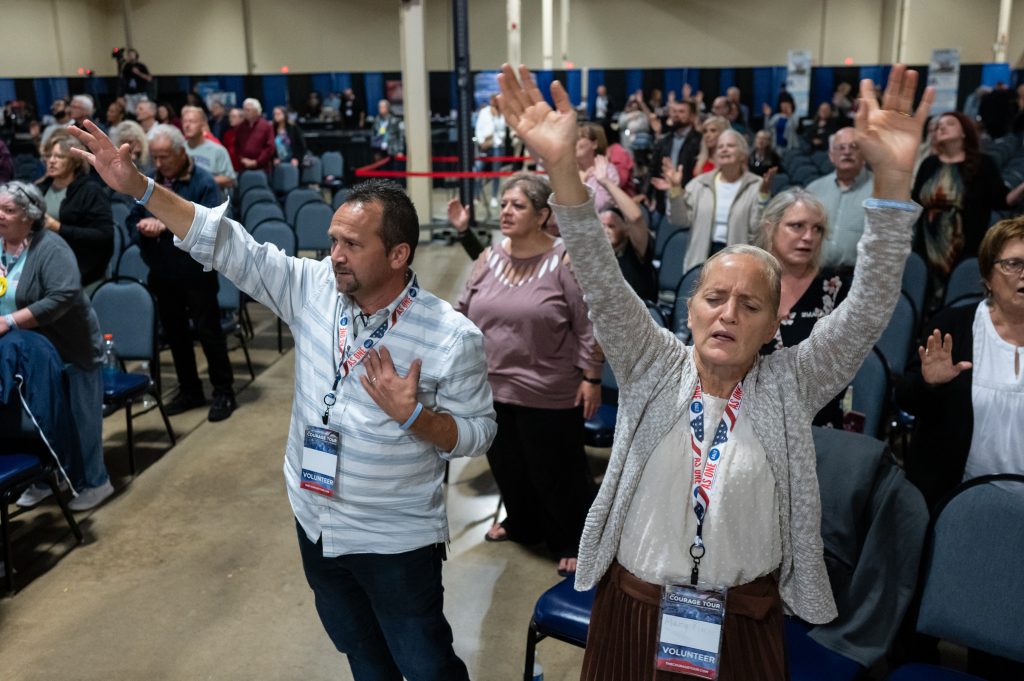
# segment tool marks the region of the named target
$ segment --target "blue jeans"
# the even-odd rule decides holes
[[[442,544],[431,545],[401,554],[352,554],[329,558],[323,556],[322,541],[310,542],[301,526],[296,522],[299,544],[305,575],[315,597],[315,604],[323,626],[338,650],[346,655],[355,681],[402,681],[403,676],[410,681],[468,681],[468,670],[454,652],[452,630],[443,613],[442,561],[445,550]]]
[[[65,364],[65,370],[69,383],[69,398],[73,422],[78,435],[80,446],[80,459],[69,461],[70,465],[68,473],[76,490],[100,486],[109,480],[104,460],[102,435],[103,417],[103,387],[102,372],[100,364],[89,370],[84,370],[72,364]]]

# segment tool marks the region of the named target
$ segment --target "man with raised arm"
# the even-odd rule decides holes
[[[112,188],[136,198],[178,238],[174,242],[207,268],[215,268],[289,324],[295,340],[295,387],[284,466],[287,491],[295,519],[302,562],[322,623],[338,650],[346,654],[355,680],[416,678],[443,681],[469,679],[466,667],[453,650],[451,629],[444,616],[441,566],[449,536],[442,483],[448,458],[483,454],[495,436],[496,426],[481,332],[450,305],[421,288],[410,266],[419,237],[419,220],[408,198],[396,184],[374,180],[357,186],[336,213],[329,228],[331,255],[319,261],[289,257],[272,245],[256,243],[241,224],[223,217],[227,204],[212,209],[190,203],[146,178],[133,165],[127,144],[117,149],[97,127],[87,123],[87,131],[73,132],[90,150],[82,153]]]

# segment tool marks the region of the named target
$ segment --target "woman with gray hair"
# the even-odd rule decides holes
[[[118,147],[125,143],[129,144],[134,164],[142,173],[147,174],[153,170],[153,166],[150,160],[147,135],[141,125],[134,121],[125,120],[110,129],[110,137],[113,144]]]
[[[801,188],[791,188],[774,197],[764,210],[757,244],[775,256],[781,268],[781,293],[778,313],[780,324],[774,338],[762,347],[761,354],[766,355],[783,348],[795,346],[807,339],[819,319],[831,313],[845,298],[850,286],[850,273],[820,268],[822,245],[828,231],[828,219],[824,207],[816,197]],[[842,428],[842,410],[839,396],[820,410],[813,421],[813,425],[830,425]]]
[[[760,226],[761,212],[769,197],[772,172],[761,178],[746,169],[749,150],[745,137],[730,128],[718,135],[715,151],[717,170],[694,177],[686,186],[682,188],[683,167],[672,168],[671,161],[665,159],[662,178],[652,178],[651,182],[658,190],[668,191],[667,218],[672,225],[690,229],[689,245],[684,261],[683,272],[688,271],[727,246],[752,242]]]
[[[820,496],[811,426],[812,416],[850,381],[884,329],[900,295],[900,279],[919,207],[910,201],[912,161],[935,89],[927,88],[917,115],[912,113],[918,74],[894,65],[882,105],[875,100],[873,83],[865,79],[856,124],[858,144],[874,171],[874,196],[865,203],[866,223],[855,280],[847,300],[800,345],[762,357],[758,351],[778,327],[781,267],[772,255],[748,244],[733,245],[708,260],[688,311],[695,344],[688,345],[653,321],[646,307],[624,282],[575,163],[576,114],[566,91],[557,80],[551,87],[553,110],[524,66],[517,77],[507,64],[499,78],[502,109],[510,125],[547,170],[554,193],[549,202],[556,214],[598,338],[619,383],[616,433],[610,461],[581,538],[575,588],[595,590],[581,681],[636,681],[669,678],[671,672],[694,673],[721,681],[789,679],[782,605],[810,624],[824,624],[838,616],[823,557]]]
[[[0,186],[0,336],[22,329],[38,331],[52,342],[64,362],[69,386],[70,409],[80,444],[78,455],[65,462],[73,487],[79,494],[68,504],[73,511],[89,510],[114,493],[103,460],[102,435],[103,382],[101,373],[102,345],[98,320],[81,287],[80,276],[74,253],[65,241],[45,228],[46,201],[37,187],[21,181],[12,181]],[[16,503],[23,507],[34,506],[52,493],[48,487],[30,487]]]

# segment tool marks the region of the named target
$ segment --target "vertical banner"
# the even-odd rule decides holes
[[[786,89],[793,98],[795,103],[795,114],[799,117],[809,116],[809,104],[811,64],[812,56],[810,50],[789,50],[788,55]]]
[[[957,96],[959,81],[960,57],[958,48],[933,49],[928,72],[928,85],[935,88],[935,99],[931,110],[933,114],[938,114],[956,110],[957,106]]]

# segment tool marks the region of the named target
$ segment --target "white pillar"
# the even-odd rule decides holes
[[[994,62],[999,63],[1007,62],[1007,54],[1008,34],[1013,0],[1000,0],[1000,6],[996,41],[993,47]]]
[[[908,38],[909,28],[910,8],[910,4],[909,0],[900,0],[899,17],[900,17],[899,30],[899,35],[896,53],[896,63],[906,63],[906,59],[905,50]]]
[[[429,85],[426,66],[425,11],[424,5],[427,0],[405,0],[401,3],[400,16],[400,34],[403,96],[407,167],[409,171],[431,172],[431,141],[430,130]],[[429,224],[431,217],[432,178],[410,176],[407,180],[408,193],[416,208],[421,224]]]
[[[507,0],[507,20],[506,24],[507,36],[507,63],[515,68],[523,63],[521,49],[521,0]]]
[[[560,31],[561,53],[561,67],[565,69],[566,63],[570,61],[569,54],[569,32],[570,10],[570,0],[561,0],[560,7]]]
[[[543,0],[542,5],[542,60],[541,67],[544,71],[553,69],[553,0]]]

